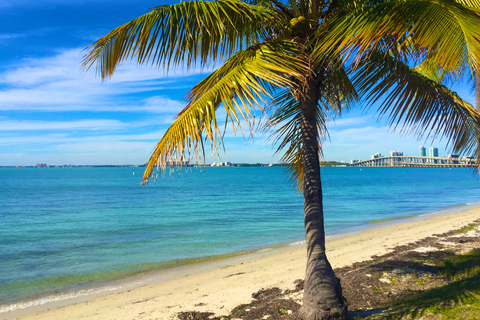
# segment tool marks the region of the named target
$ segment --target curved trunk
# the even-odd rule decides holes
[[[475,77],[476,81],[475,96],[476,110],[480,112],[480,72],[476,72]],[[479,177],[480,175],[480,138],[478,138],[477,143],[477,166]]]
[[[480,111],[480,72],[477,72],[476,75],[476,86],[475,97],[476,107],[477,111]]]
[[[325,253],[325,238],[323,212],[321,180],[320,179],[318,131],[316,121],[316,111],[317,105],[315,97],[315,91],[310,90],[310,98],[302,107],[302,131],[304,159],[304,207],[305,231],[307,250],[307,262],[304,287],[303,305],[300,310],[300,317],[305,320],[322,319],[347,319],[347,308],[346,301],[342,294],[340,281],[335,275]]]

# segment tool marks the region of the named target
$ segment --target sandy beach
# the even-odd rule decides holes
[[[164,278],[157,278],[157,282],[125,291],[101,296],[72,305],[62,307],[62,302],[45,306],[35,309],[22,310],[1,315],[16,319],[144,319],[175,319],[178,312],[194,310],[219,314],[226,314],[239,304],[251,302],[253,293],[263,288],[278,287],[285,289],[293,288],[295,279],[303,279],[305,264],[305,246],[298,246],[267,251],[256,256],[239,257],[214,264],[197,265],[182,269],[169,271]],[[383,254],[397,246],[413,242],[427,237],[463,227],[480,218],[480,206],[444,214],[428,216],[421,220],[405,222],[400,220],[391,225],[372,228],[360,233],[327,241],[328,257],[334,268],[345,266],[368,259],[373,255]],[[47,306],[50,310],[32,313],[46,308]],[[23,315],[26,311],[31,314]]]

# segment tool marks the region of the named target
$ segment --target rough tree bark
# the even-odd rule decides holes
[[[476,110],[479,111],[480,111],[480,76],[480,72],[477,72],[476,75],[476,87],[475,96]]]
[[[475,93],[475,106],[476,110],[480,112],[480,72],[476,72],[475,75],[476,84]],[[479,153],[480,153],[480,136],[477,141],[477,153]],[[480,176],[480,161],[478,160],[477,167],[477,168],[479,176]],[[480,159],[480,155],[478,154],[477,155],[477,159]]]
[[[336,277],[330,264],[327,259],[325,251],[325,239],[322,194],[319,161],[319,138],[316,120],[316,113],[317,103],[314,85],[308,92],[304,92],[306,98],[302,106],[302,129],[304,160],[304,207],[305,233],[307,249],[307,262],[305,278],[303,304],[300,310],[300,318],[307,320],[347,319],[347,305],[341,289],[340,280]]]

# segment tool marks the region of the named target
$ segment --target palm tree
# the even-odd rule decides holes
[[[288,171],[304,194],[304,213],[307,256],[303,304],[300,314],[303,319],[347,319],[347,307],[339,281],[326,257],[321,178],[319,169],[322,139],[327,135],[326,120],[359,103],[379,106],[378,115],[385,115],[391,124],[421,135],[425,132],[434,136],[447,136],[455,151],[469,150],[476,145],[478,113],[457,95],[424,70],[444,70],[452,74],[469,64],[476,71],[480,55],[478,13],[471,3],[457,3],[446,0],[364,1],[352,0],[244,0],[213,0],[209,1],[188,1],[156,7],[152,11],[113,30],[89,47],[82,66],[89,68],[96,62],[98,72],[103,79],[111,76],[118,65],[127,58],[167,69],[180,65],[190,67],[219,63],[219,67],[193,88],[186,97],[187,104],[158,143],[148,163],[143,179],[145,184],[171,161],[195,158],[199,162],[204,154],[204,144],[207,140],[213,153],[219,154],[223,146],[222,135],[223,127],[215,116],[221,106],[226,112],[225,126],[230,122],[235,132],[244,120],[250,126],[258,111],[268,118],[266,125],[274,134],[283,161],[289,164]]]

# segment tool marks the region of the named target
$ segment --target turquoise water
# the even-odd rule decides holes
[[[6,306],[16,301],[34,299],[137,273],[169,266],[168,261],[225,254],[244,250],[303,240],[303,199],[278,167],[230,167],[226,168],[208,168],[205,172],[192,168],[181,175],[166,176],[147,186],[140,186],[142,168],[0,168],[0,305]],[[477,174],[472,169],[407,168],[322,168],[322,173],[327,234],[356,230],[375,220],[427,213],[462,204],[480,203],[480,185]]]

